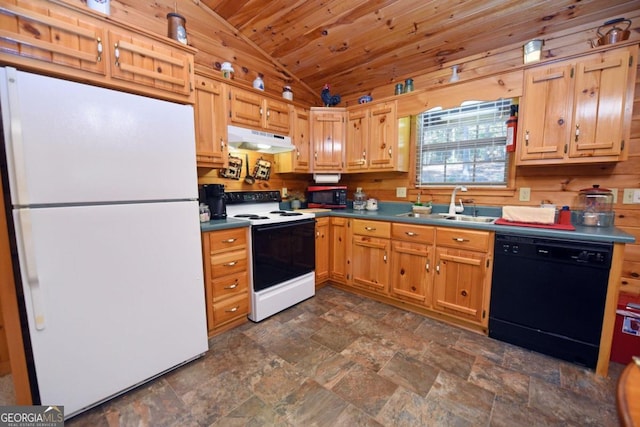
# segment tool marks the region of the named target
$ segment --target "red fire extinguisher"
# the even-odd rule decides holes
[[[518,105],[510,105],[510,116],[506,123],[507,127],[506,140],[506,152],[513,152],[515,151],[517,131],[517,119]]]

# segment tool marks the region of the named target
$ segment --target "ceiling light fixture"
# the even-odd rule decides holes
[[[527,43],[523,46],[524,52],[524,62],[525,64],[538,61],[541,59],[541,55],[543,43],[543,40],[538,39],[532,40]]]
[[[450,78],[449,82],[456,82],[459,80],[458,71],[458,65],[455,65],[451,67],[452,71],[452,74]]]

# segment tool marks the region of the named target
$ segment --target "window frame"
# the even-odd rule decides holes
[[[444,108],[436,107],[416,115],[412,127],[415,131],[413,151],[415,157],[412,167],[412,180],[415,188],[430,189],[441,187],[449,188],[457,185],[492,190],[501,190],[513,188],[515,159],[512,153],[504,151],[504,156],[496,161],[505,163],[504,172],[504,180],[499,182],[447,181],[446,172],[447,166],[446,159],[441,165],[443,169],[443,181],[435,182],[422,182],[424,173],[417,174],[424,169],[423,156],[426,151],[422,149],[421,137],[424,133],[422,130],[426,120],[442,120],[446,124],[457,119],[461,133],[476,132],[487,125],[490,127],[501,122],[505,123],[503,134],[497,137],[497,144],[506,147],[506,121],[509,117],[510,106],[518,103],[518,99],[506,98],[501,98],[489,101],[483,100],[462,102],[461,105]],[[455,140],[434,143],[436,149],[430,152],[453,152],[457,149],[462,152],[461,158],[476,148],[496,146],[496,136],[490,136],[486,138],[462,139],[456,139],[455,134],[454,126],[443,126],[438,129],[436,124],[433,132],[441,133],[435,137],[442,137],[443,132],[446,138]],[[474,178],[478,169],[483,163],[495,163],[496,159],[483,160],[475,158],[471,161],[464,161],[449,163],[461,168],[471,167],[471,172]],[[493,111],[494,119],[490,121],[478,119],[478,115],[484,111]],[[432,118],[424,118],[425,113],[432,113]]]

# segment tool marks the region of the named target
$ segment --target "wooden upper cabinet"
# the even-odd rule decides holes
[[[96,22],[92,17],[75,14],[68,14],[67,10],[56,5],[40,1],[21,1],[19,7],[15,2],[2,5],[2,14],[0,14],[0,46],[3,60],[20,64],[26,61],[30,64],[32,60],[42,61],[41,67],[45,68],[47,63],[71,69],[86,71],[101,76],[106,76],[107,71],[104,53],[107,48],[105,33],[100,22]],[[6,54],[16,56],[9,58]]]
[[[111,76],[116,79],[155,89],[190,96],[193,84],[193,60],[190,55],[174,49],[170,46],[165,45],[145,36],[118,29],[109,31],[109,38],[111,53]]]
[[[32,0],[15,0],[2,2],[0,17],[0,61],[16,67],[107,87],[182,103],[193,103],[193,64],[195,49],[180,44],[166,37],[132,28],[113,19],[102,16],[84,7]]]
[[[228,155],[227,144],[227,134],[225,92],[225,85],[211,78],[201,75],[196,75],[195,104],[194,108],[196,137],[196,158],[198,167],[219,168],[225,167]]]
[[[521,165],[570,163],[604,162],[626,160],[628,149],[624,149],[629,139],[636,70],[637,45],[590,55],[579,59],[547,65],[526,70],[524,74],[524,90],[519,113],[520,119],[517,163]]]
[[[346,139],[348,143],[345,150],[345,172],[354,172],[365,171],[368,167],[367,157],[368,153],[368,146],[370,126],[369,127],[370,116],[370,112],[368,108],[359,108],[347,111],[347,124]]]
[[[579,62],[576,67],[575,86],[575,103],[573,119],[573,142],[570,146],[569,157],[585,157],[620,156],[623,149],[622,140],[628,140],[629,136],[624,134],[624,123],[627,100],[632,104],[632,92],[628,94],[629,73],[637,68],[637,64],[631,61],[631,55],[628,49],[605,53],[601,57]]]
[[[345,152],[345,172],[392,171],[409,171],[409,117],[398,119],[397,114],[397,101],[389,101],[370,105],[358,106],[348,110],[347,117],[347,146]]]
[[[260,130],[268,130],[276,133],[289,135],[290,131],[290,106],[288,103],[275,100],[254,92],[237,88],[231,88],[229,92],[230,109],[229,116],[229,122],[236,125],[248,127]]]
[[[344,161],[345,133],[345,120],[346,114],[345,110],[341,108],[317,107],[312,107],[310,114],[310,129],[312,153],[312,170],[315,172],[342,172]]]
[[[293,172],[300,173],[309,173],[311,169],[310,125],[309,122],[309,111],[306,109],[294,107],[291,119],[291,133],[292,143],[295,147],[294,151],[275,154],[275,171],[278,173],[289,173]]]

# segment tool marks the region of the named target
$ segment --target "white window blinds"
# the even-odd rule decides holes
[[[431,110],[418,115],[417,125],[416,182],[418,186],[437,185],[490,185],[499,186],[507,184],[508,159],[505,148],[506,140],[506,122],[510,115],[511,99],[490,102],[470,102],[456,108],[444,110]]]

